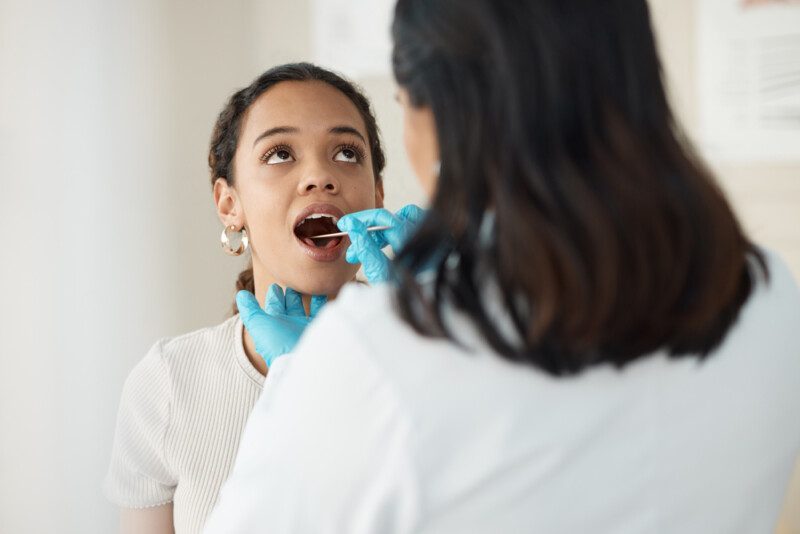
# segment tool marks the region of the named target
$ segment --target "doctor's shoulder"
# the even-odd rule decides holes
[[[760,248],[768,269],[768,275],[757,282],[751,295],[742,310],[742,314],[732,330],[734,331],[743,329],[748,331],[769,333],[771,339],[765,340],[771,344],[776,343],[780,345],[789,344],[797,348],[797,359],[800,360],[800,289],[796,278],[782,258],[775,252],[764,248]]]
[[[395,289],[393,285],[388,283],[377,284],[372,286],[360,283],[349,283],[344,286],[335,300],[326,305],[320,313],[315,323],[326,323],[330,320],[330,316],[336,316],[336,322],[343,323],[355,331],[365,344],[370,345],[375,342],[382,344],[391,342],[413,332],[401,319],[396,306]]]

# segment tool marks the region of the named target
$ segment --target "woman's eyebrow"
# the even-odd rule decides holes
[[[343,125],[339,125],[341,126],[336,126],[330,129],[328,133],[339,134],[351,134],[357,136],[364,144],[368,144],[364,137],[356,128],[349,126]]]
[[[298,128],[285,126],[274,127],[263,132],[255,139],[253,143],[253,148],[261,140],[267,137],[279,134],[289,134],[298,133]]]

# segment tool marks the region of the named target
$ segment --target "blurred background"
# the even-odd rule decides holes
[[[206,157],[211,127],[226,98],[273,64],[309,59],[355,78],[372,98],[387,150],[386,199],[389,208],[423,200],[403,153],[400,111],[388,63],[391,0],[228,0],[224,2],[176,0],[0,0],[0,214],[6,243],[0,265],[0,533],[101,533],[115,530],[118,512],[99,493],[110,453],[119,394],[128,372],[157,339],[216,324],[228,317],[234,293],[234,280],[246,260],[224,256],[217,241],[222,228],[213,207]],[[651,0],[670,91],[679,119],[711,164],[753,239],[780,252],[800,278],[800,38],[794,39],[791,22],[800,37],[799,5],[754,5],[744,14],[739,0]],[[779,532],[800,532],[800,477],[796,476]],[[777,62],[766,55],[765,41],[779,65],[780,94],[767,107],[758,77]],[[776,53],[772,42],[776,15],[788,24]]]

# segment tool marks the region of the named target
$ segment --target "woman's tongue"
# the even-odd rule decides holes
[[[309,219],[304,222],[298,227],[296,232],[299,238],[307,245],[318,248],[329,249],[336,247],[342,239],[341,237],[314,239],[310,238],[314,236],[338,232],[338,229],[329,218],[320,218],[318,219]]]
[[[327,249],[334,248],[341,241],[341,237],[328,238],[316,239],[311,239],[307,237],[302,240],[310,246]]]

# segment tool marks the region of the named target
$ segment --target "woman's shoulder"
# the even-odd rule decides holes
[[[145,355],[132,369],[126,381],[127,390],[150,382],[150,387],[160,384],[163,390],[170,389],[175,380],[182,381],[183,375],[194,375],[210,367],[217,367],[229,360],[233,360],[237,338],[237,327],[241,325],[238,314],[215,326],[207,327],[176,336],[161,338],[154,343]]]
[[[188,354],[195,355],[199,352],[207,351],[233,342],[236,336],[236,327],[239,322],[239,316],[235,315],[216,325],[202,328],[181,335],[162,338],[154,345],[165,359],[174,359],[184,357]]]
[[[159,339],[152,345],[145,358],[153,358],[160,359],[166,365],[171,367],[179,365],[188,359],[192,359],[194,366],[210,359],[217,359],[234,349],[237,333],[236,327],[241,325],[237,314],[216,325],[202,328],[183,334]]]

